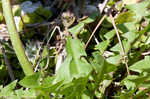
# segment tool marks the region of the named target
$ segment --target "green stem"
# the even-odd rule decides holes
[[[32,65],[29,61],[26,55],[25,56],[25,51],[22,44],[21,40],[20,40],[18,32],[17,32],[14,20],[12,13],[11,5],[10,4],[10,0],[2,0],[2,5],[4,17],[6,22],[8,31],[10,36],[11,41],[16,54],[19,61],[26,76],[27,75],[32,75],[34,72],[32,66]]]

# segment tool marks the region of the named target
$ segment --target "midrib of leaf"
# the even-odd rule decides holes
[[[80,59],[80,55],[79,55],[79,58],[77,54],[77,58],[76,55],[75,55],[76,53],[75,53],[76,48],[74,48],[72,44],[75,44],[74,40],[71,40],[71,38],[68,38],[69,39],[69,42],[73,42],[67,46],[69,46],[70,49],[70,53],[69,54],[71,54],[72,60],[71,60],[72,63],[74,61],[77,68],[76,69],[77,70],[77,73],[79,70],[78,66],[80,66],[80,64],[78,62],[79,59]],[[78,43],[77,43],[78,44]],[[79,46],[79,45],[78,46]]]

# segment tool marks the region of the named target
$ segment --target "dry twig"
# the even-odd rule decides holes
[[[104,20],[105,19],[107,15],[104,15],[97,25],[93,32],[92,33],[90,37],[85,46],[85,50],[86,49],[88,45],[95,33],[98,28]],[[110,0],[106,0],[102,3],[104,4],[100,4],[98,5],[100,12],[101,15],[104,9],[107,4],[107,2]]]
[[[39,66],[41,59],[42,55],[40,53],[43,46],[43,44],[42,44],[37,53],[38,59],[38,61],[32,66],[35,66],[34,72],[36,72]],[[47,41],[46,45],[48,46],[49,43],[57,28],[60,33],[60,27],[59,26],[55,26],[48,40]],[[48,61],[46,65],[45,69],[48,67],[49,59],[47,56]],[[49,30],[46,37],[48,36],[51,30]],[[43,41],[44,42],[46,38],[44,38]],[[62,36],[61,32],[60,35]]]
[[[98,43],[99,45],[99,42],[95,35],[94,34],[94,39],[97,45]],[[88,24],[87,27],[92,34],[92,31],[89,26]]]
[[[57,28],[60,34],[61,35],[60,31],[61,33],[60,28],[59,26],[55,26],[55,27],[52,32],[48,40],[46,45],[48,46],[49,43],[56,30]],[[45,71],[48,67],[50,60],[48,55],[47,58],[47,62],[45,67],[44,68]]]
[[[111,14],[110,12],[109,16],[112,22],[112,24],[114,28],[119,42],[122,52],[122,56],[123,56],[126,67],[128,75],[130,75],[130,73],[128,67],[127,60],[127,56],[125,55],[125,51],[122,43],[120,37],[117,27],[116,27],[114,19],[112,15]]]
[[[86,49],[88,45],[95,33],[98,28],[104,20],[105,19],[107,15],[104,15],[97,25],[96,27],[92,33],[90,37],[85,46],[85,50]]]

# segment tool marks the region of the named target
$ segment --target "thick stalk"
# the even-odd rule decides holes
[[[2,5],[4,17],[6,22],[8,31],[10,36],[11,41],[16,54],[19,61],[26,76],[27,75],[32,75],[34,73],[33,70],[32,65],[29,61],[26,55],[25,56],[25,51],[24,49],[18,33],[16,27],[12,13],[11,4],[10,5],[10,0],[2,0]]]

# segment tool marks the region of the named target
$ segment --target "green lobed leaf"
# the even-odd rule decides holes
[[[87,24],[91,23],[95,21],[97,16],[98,16],[97,13],[92,13],[89,17],[82,21],[80,21],[86,24]]]
[[[116,56],[112,56],[106,59],[109,63],[113,64],[118,66],[120,63],[120,59],[123,57],[120,55],[114,55]]]
[[[36,98],[36,94],[35,90],[30,89],[26,90],[24,90],[21,88],[22,89],[15,90],[15,93],[18,98],[19,99],[26,98],[30,99],[31,97],[32,99]]]
[[[137,62],[130,66],[129,69],[134,71],[141,72],[145,70],[149,70],[150,68],[150,56],[145,56],[145,58],[144,59]]]
[[[95,59],[91,61],[91,63],[93,67],[97,73],[101,70],[104,64],[105,60],[103,56],[99,54],[101,53],[98,52],[93,52],[92,55],[94,58]]]
[[[60,94],[65,95],[65,99],[73,99],[71,98],[79,99],[76,97],[81,97],[86,87],[86,86],[88,79],[87,77],[85,78],[74,79],[72,82],[65,84],[62,88],[61,86],[60,93]]]
[[[150,76],[149,78],[150,75],[148,74],[146,75],[130,75],[125,78],[125,79],[121,82],[125,84],[127,88],[131,90],[132,89],[133,90],[139,87],[149,88],[150,86],[149,82],[150,80]]]
[[[15,89],[17,82],[17,80],[14,81],[2,89],[0,91],[0,97],[4,96],[5,97],[10,96],[14,96],[14,94],[13,90]]]
[[[120,13],[117,18],[115,22],[118,24],[120,24],[128,22],[133,22],[134,20],[134,13],[130,11],[128,11],[126,12]]]
[[[133,22],[126,22],[128,23],[118,24],[117,26],[118,30],[122,33],[126,33],[130,31],[136,31],[136,24]]]
[[[64,81],[64,83],[69,82],[73,80],[73,78],[77,78],[75,79],[82,77],[87,77],[91,71],[92,69],[91,65],[87,62],[83,56],[86,56],[85,49],[84,51],[84,46],[79,39],[73,39],[70,37],[68,37],[67,40],[66,48],[67,54],[67,56],[64,62],[61,66],[56,75],[56,78],[54,82],[55,83],[60,81]]]
[[[126,22],[128,23],[118,24],[117,27],[118,31],[119,29],[119,32],[124,33],[136,31],[135,23],[131,22]],[[110,31],[105,34],[104,37],[108,40],[112,39],[116,34],[115,30],[114,29]]]
[[[136,17],[136,21],[140,21],[143,16],[145,16],[149,15],[149,13],[147,9],[147,7],[149,4],[149,0],[146,0],[140,3],[133,4],[129,5],[128,4],[125,8],[129,9],[135,13],[136,14],[135,19]]]
[[[101,81],[103,79],[104,75],[105,74],[110,72],[114,72],[117,68],[116,66],[106,61],[103,56],[101,56],[99,52],[96,52],[92,53],[92,54],[94,58],[93,62],[92,60],[91,63],[92,65],[95,70],[98,74],[97,77],[98,75],[98,79],[96,79]]]
[[[112,39],[115,35],[115,30],[114,29],[110,31],[105,34],[104,37],[108,40]]]
[[[45,93],[52,92],[56,92],[58,87],[63,83],[61,82],[59,82],[55,84],[53,84],[54,79],[55,81],[55,76],[51,77],[52,76],[47,76],[49,77],[44,78],[41,85],[35,89],[37,89],[47,92]]]
[[[109,41],[102,41],[104,42],[100,42],[97,46],[96,44],[95,49],[100,51],[102,55],[107,48],[109,44]]]
[[[137,36],[136,31],[130,31],[122,35],[124,37],[128,40],[129,43],[131,43],[135,40]]]
[[[125,54],[126,52],[127,54],[130,49],[131,45],[128,41],[124,40],[122,42],[125,52]],[[115,51],[120,53],[121,55],[122,51],[122,50],[119,43],[118,43],[109,50],[114,51]]]
[[[33,75],[24,77],[24,79],[23,79],[18,83],[21,85],[27,88],[35,88],[39,86],[40,86],[40,72],[34,74]]]
[[[104,35],[108,33],[107,32],[111,31],[106,28],[101,28],[99,32],[99,36],[102,41],[105,41]]]
[[[81,31],[84,27],[84,23],[82,22],[80,22],[80,23],[73,27],[67,30],[72,33],[75,38]]]
[[[126,86],[128,90],[132,89],[132,90],[136,88],[136,86],[135,82],[130,81],[131,79],[135,79],[139,77],[135,75],[130,75],[126,77],[126,78],[121,81],[121,84]]]

